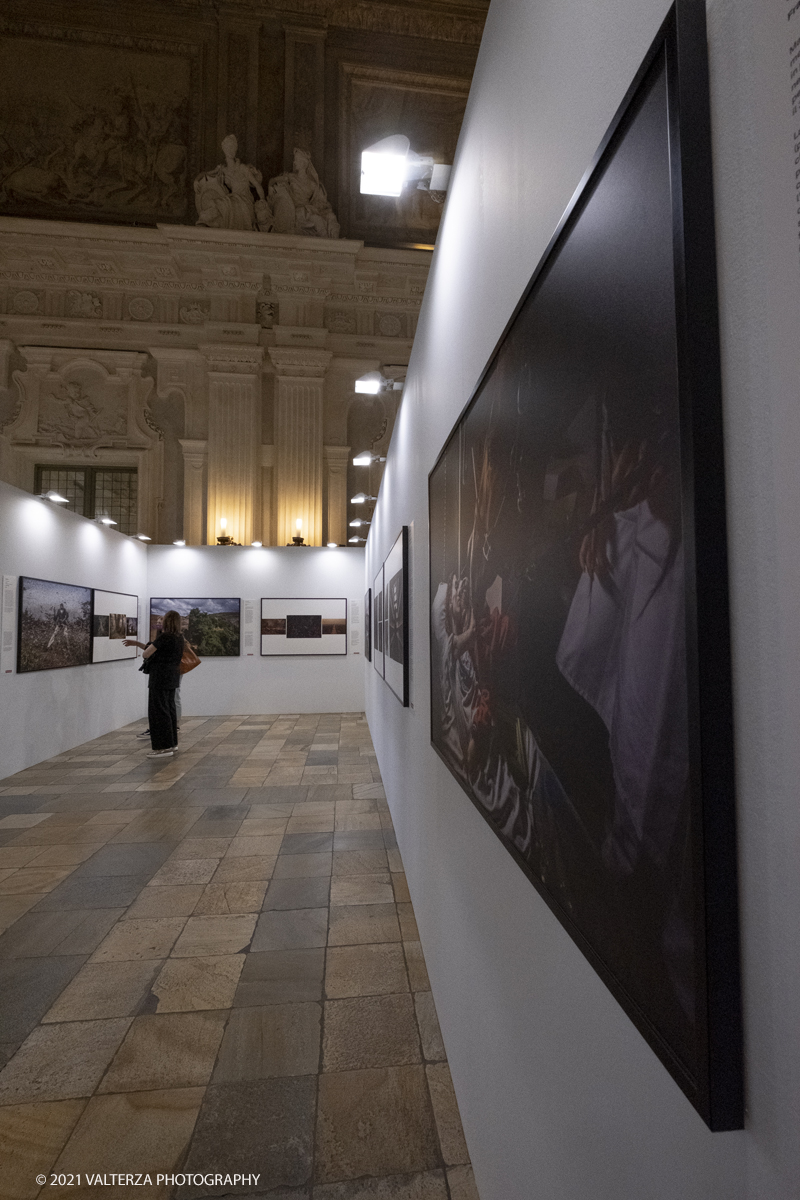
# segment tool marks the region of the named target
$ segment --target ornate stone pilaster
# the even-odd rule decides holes
[[[227,520],[226,533],[237,543],[248,544],[253,540],[256,511],[260,496],[261,374],[262,347],[223,345],[200,345],[207,361],[208,381],[208,461],[207,540],[212,546],[221,530],[220,522],[223,517]]]
[[[268,348],[277,376],[275,407],[275,486],[277,505],[277,545],[290,543],[296,531],[296,518],[302,518],[302,533],[308,545],[322,545],[323,447],[323,407],[324,375],[332,356],[330,351],[315,348],[277,346]]]
[[[186,439],[179,439],[183,455],[184,469],[184,484],[183,537],[188,545],[201,545],[205,543],[204,501],[205,495],[205,471],[207,459],[208,444],[206,440]]]
[[[350,451],[350,447],[326,445],[324,451],[326,470],[327,514],[327,540],[343,545],[347,543],[347,476]]]

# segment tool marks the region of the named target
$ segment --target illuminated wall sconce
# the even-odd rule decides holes
[[[377,496],[368,495],[363,492],[360,492],[353,496],[350,502],[354,504],[360,504],[377,501]]]
[[[386,460],[385,456],[381,456],[368,451],[364,451],[355,456],[352,461],[354,466],[369,466],[373,463],[384,463]]]
[[[302,534],[302,518],[296,518],[296,533],[293,537],[291,543],[287,543],[287,545],[304,546],[305,544]]]
[[[416,182],[417,189],[429,192],[436,203],[442,203],[448,186],[451,166],[435,163],[431,156],[417,154],[411,151],[409,138],[401,134],[395,134],[376,142],[362,152],[360,190],[362,194],[400,197],[407,182]]]
[[[226,533],[227,527],[227,518],[223,517],[220,520],[220,528],[222,532],[216,539],[218,545],[229,546],[233,544],[233,538]]]

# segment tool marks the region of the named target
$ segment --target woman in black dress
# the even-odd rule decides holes
[[[175,703],[175,693],[180,681],[180,664],[185,644],[181,631],[181,616],[176,610],[170,610],[164,615],[161,633],[144,649],[143,658],[150,661],[148,713],[152,749],[147,757],[170,757],[177,748],[177,721]]]

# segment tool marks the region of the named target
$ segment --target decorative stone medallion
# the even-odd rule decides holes
[[[19,314],[28,315],[36,313],[39,308],[39,299],[35,292],[26,290],[16,292],[13,303],[14,311]]]
[[[154,305],[147,297],[138,297],[131,300],[128,305],[128,312],[132,319],[140,321],[145,321],[150,319],[154,312]]]
[[[400,334],[402,326],[400,319],[396,316],[392,314],[384,314],[379,317],[378,322],[379,331],[383,336],[394,337]]]

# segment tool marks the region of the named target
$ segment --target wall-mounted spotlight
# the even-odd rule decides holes
[[[349,522],[349,526],[353,528],[357,528],[371,525],[371,522],[360,518],[355,518]]]
[[[99,518],[99,522],[109,527],[117,524],[117,522],[108,516],[103,517]]]
[[[55,491],[51,490],[42,494],[40,498],[45,499],[58,504],[66,504],[70,501]]]
[[[349,544],[364,542],[366,541],[366,539],[358,536],[351,536],[348,540]]]
[[[330,541],[326,544],[328,548],[338,548],[338,543],[334,541]]]
[[[451,166],[435,163],[431,156],[415,154],[410,148],[410,141],[405,135],[395,134],[376,142],[362,152],[360,190],[362,194],[400,197],[406,183],[415,181],[418,189],[434,193],[432,197],[436,202],[442,202],[449,182]]]
[[[366,373],[355,380],[354,388],[356,393],[373,395],[383,392],[398,390],[402,390],[403,382],[397,379],[385,376],[378,370]]]
[[[373,462],[382,463],[386,461],[386,457],[375,454],[369,451],[363,451],[353,458],[353,465],[358,466],[370,466]]]
[[[152,540],[148,535],[138,534],[135,538],[144,542],[148,542]]]
[[[257,548],[261,548],[263,544],[261,541],[253,541],[252,543],[251,541],[251,546]]]
[[[377,497],[368,495],[362,492],[360,492],[351,498],[351,503],[359,504],[377,501]]]
[[[180,547],[186,547],[186,542],[182,539],[178,539],[173,542],[173,545]]]

